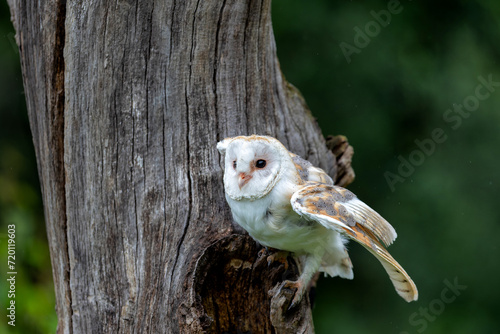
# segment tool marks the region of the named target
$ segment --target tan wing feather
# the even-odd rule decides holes
[[[302,202],[310,205],[312,209],[317,209],[318,213],[321,213],[336,217],[348,226],[353,226],[356,224],[360,224],[369,230],[388,247],[396,238],[397,234],[393,227],[382,217],[377,212],[361,201],[351,192],[345,188],[314,182],[307,182],[303,188],[298,192]]]
[[[313,164],[299,156],[293,153],[289,152],[291,158],[301,178],[305,182],[310,181],[314,181],[330,185],[333,185],[333,181],[331,177],[322,169],[314,166]]]
[[[318,222],[327,228],[335,230],[362,245],[379,260],[388,274],[398,294],[408,302],[418,299],[418,291],[413,281],[402,267],[388,252],[378,239],[389,245],[395,237],[395,232],[388,222],[365,204],[357,199],[354,194],[343,188],[313,182],[309,182],[293,195],[291,201],[293,209],[302,216]],[[348,204],[354,201],[353,205]]]
[[[369,229],[373,234],[387,246],[393,243],[397,236],[395,229],[380,215],[378,213],[356,197],[351,193],[353,197],[342,204],[353,217],[355,221]],[[350,191],[336,186],[336,191],[340,192],[344,191],[344,193]]]

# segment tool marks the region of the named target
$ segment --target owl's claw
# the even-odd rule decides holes
[[[258,260],[261,261],[264,257],[267,259],[268,267],[272,265],[275,262],[279,262],[284,265],[285,272],[287,270],[289,266],[287,258],[289,253],[289,252],[276,249],[272,248],[265,247],[260,250],[258,254]]]
[[[300,303],[304,294],[306,290],[306,287],[303,281],[299,279],[299,280],[295,281],[291,281],[287,280],[282,283],[284,283],[281,288],[282,289],[292,289],[296,290],[295,293],[294,297],[291,302],[288,308],[288,310],[292,309]]]
[[[267,256],[268,267],[269,265],[270,267],[273,262],[279,262],[283,264],[284,266],[285,271],[287,271],[289,266],[287,258],[289,253],[290,252],[284,251],[279,250]]]
[[[258,255],[258,259],[262,259],[261,258],[268,255],[269,253],[269,249],[268,251],[267,247],[263,247],[263,248],[259,250]]]

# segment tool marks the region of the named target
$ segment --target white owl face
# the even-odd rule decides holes
[[[225,154],[225,165],[224,180],[225,190],[228,196],[235,200],[247,199],[254,200],[262,197],[268,194],[277,182],[279,181],[282,169],[282,157],[284,153],[288,154],[285,148],[274,138],[262,136],[251,136],[247,137],[239,136],[241,137],[228,138],[218,143],[217,147],[221,154]]]

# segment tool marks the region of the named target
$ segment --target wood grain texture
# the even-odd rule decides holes
[[[228,136],[258,134],[275,136],[292,151],[308,159],[334,176],[336,172],[335,157],[328,149],[318,127],[299,92],[284,79],[279,67],[270,16],[270,0],[247,0],[78,2],[61,0],[32,2],[8,0],[19,44],[25,89],[42,190],[56,292],[59,333],[182,333],[228,331],[282,333],[313,332],[312,319],[306,297],[298,312],[291,315],[279,310],[270,311],[271,298],[265,290],[278,283],[279,273],[265,274],[269,269],[255,264],[258,247],[234,225],[224,198],[222,179],[223,162],[216,149],[216,142]],[[221,302],[228,309],[223,312],[215,310]],[[243,270],[252,270],[255,274],[247,276]],[[241,304],[242,295],[249,303]]]

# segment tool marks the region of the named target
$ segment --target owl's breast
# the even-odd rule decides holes
[[[235,201],[228,198],[235,222],[245,229],[253,239],[265,246],[293,252],[308,252],[318,242],[318,238],[323,239],[329,234],[321,225],[306,221],[293,211],[289,202],[281,203],[273,203],[269,198],[265,197],[255,201]]]

